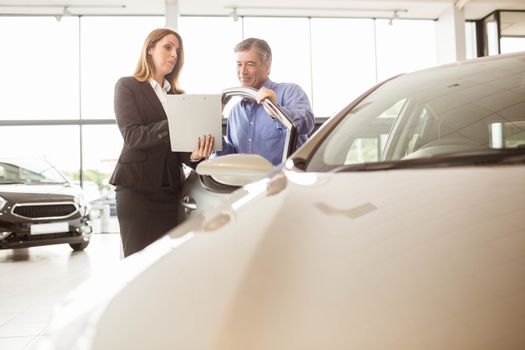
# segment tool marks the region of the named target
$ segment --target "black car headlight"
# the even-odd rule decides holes
[[[75,197],[75,201],[78,207],[79,211],[82,216],[85,216],[89,214],[89,205],[85,200],[83,195],[81,194],[77,194]]]

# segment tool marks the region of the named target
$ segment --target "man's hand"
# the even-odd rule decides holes
[[[209,134],[208,135],[204,135],[197,138],[196,144],[195,148],[193,152],[190,156],[190,161],[199,161],[204,158],[206,159],[210,156],[213,149],[214,141],[214,137]]]
[[[259,105],[266,97],[270,100],[275,103],[277,102],[277,97],[275,91],[272,90],[265,87],[261,87],[258,91],[257,95],[256,100]],[[274,118],[268,109],[263,105],[265,109],[266,112],[273,118]]]
[[[275,103],[277,102],[277,97],[275,91],[272,90],[265,87],[261,87],[258,91],[256,101],[257,99],[257,103],[261,103],[262,100],[266,98],[270,99],[271,100]]]

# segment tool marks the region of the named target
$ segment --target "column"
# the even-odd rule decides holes
[[[436,27],[438,64],[444,64],[466,59],[465,30],[465,23],[464,12],[462,8],[460,9],[455,5],[451,4],[438,18]]]
[[[179,1],[177,0],[166,0],[166,7],[165,11],[166,27],[167,27],[176,31],[178,28],[179,6]]]

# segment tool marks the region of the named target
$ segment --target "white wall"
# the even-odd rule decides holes
[[[466,58],[465,37],[465,17],[463,11],[458,10],[455,5],[451,4],[440,16],[436,25],[437,60],[439,64],[451,63],[459,60],[463,60]]]

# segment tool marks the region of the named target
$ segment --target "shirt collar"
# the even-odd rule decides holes
[[[263,82],[262,86],[273,90],[273,82],[268,78]]]
[[[159,88],[163,91],[167,93],[170,91],[171,87],[171,85],[168,80],[165,79],[164,82],[163,87],[160,87],[160,86],[156,80],[151,78],[151,79],[148,80],[150,84],[154,90],[158,87]]]

